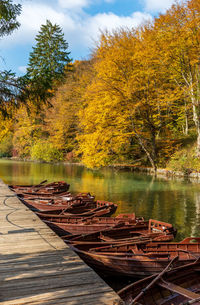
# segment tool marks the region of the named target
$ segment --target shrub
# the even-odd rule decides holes
[[[55,161],[62,161],[63,159],[63,154],[61,151],[54,147],[52,143],[50,143],[40,140],[35,143],[31,149],[31,158],[32,160],[36,160],[48,162]]]
[[[12,134],[8,134],[7,136],[3,138],[0,144],[0,157],[11,157],[12,155],[12,150],[13,146],[12,141]]]
[[[198,157],[196,157],[196,153],[195,148],[196,150],[195,144],[194,146],[187,148],[182,149],[176,152],[172,157],[167,166],[167,167],[177,171],[181,171],[187,175],[188,174],[193,171],[199,171],[200,169],[200,161]]]

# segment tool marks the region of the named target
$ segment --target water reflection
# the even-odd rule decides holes
[[[197,183],[191,183],[188,181],[168,180],[163,178],[155,178],[151,176],[125,171],[118,171],[111,169],[106,169],[95,171],[85,169],[84,166],[59,164],[49,164],[4,160],[0,160],[0,176],[7,184],[36,184],[47,178],[49,182],[61,180],[65,180],[71,185],[70,190],[73,192],[90,192],[95,195],[98,199],[116,202],[118,206],[116,214],[134,212],[138,215],[143,215],[146,219],[153,218],[172,223],[178,230],[177,241],[187,236],[200,236],[199,232],[200,224],[200,185]]]

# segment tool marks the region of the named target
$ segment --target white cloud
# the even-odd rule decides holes
[[[89,0],[58,0],[58,3],[62,8],[69,9],[79,10],[85,7],[89,6],[89,5],[91,1]]]
[[[176,1],[172,0],[143,0],[145,8],[145,11],[150,12],[164,12],[171,7],[171,5]]]
[[[100,30],[104,31],[105,30],[111,31],[118,28],[122,27],[126,27],[131,28],[135,27],[142,23],[146,20],[150,20],[152,19],[151,15],[144,13],[139,12],[135,12],[130,16],[119,16],[112,13],[108,13],[98,14],[89,18],[85,23],[85,25],[83,29],[84,31],[84,36],[87,43],[91,45],[92,40],[93,40],[97,41],[100,33]]]
[[[19,71],[25,74],[27,70],[27,66],[19,66],[18,69]]]
[[[44,4],[29,2],[28,1],[23,3],[23,11],[19,18],[19,22],[21,23],[21,27],[10,36],[4,38],[0,45],[1,48],[5,48],[11,46],[31,44],[31,45],[35,45],[34,39],[38,32],[41,25],[46,23],[46,19],[48,19],[53,23],[57,23],[62,27],[65,34],[65,38],[69,44],[69,50],[76,48],[91,48],[93,43],[98,40],[99,30],[112,30],[121,27],[132,27],[136,26],[145,20],[151,18],[151,15],[146,13],[136,12],[129,16],[119,16],[113,13],[107,13],[97,14],[93,16],[82,13],[72,13],[57,10],[50,6]],[[71,6],[72,0],[59,0],[60,5],[67,4]],[[75,4],[84,4],[89,3],[88,0],[73,0]]]
[[[31,49],[31,46],[35,46],[35,36],[37,35],[41,25],[46,23],[46,19],[48,19],[53,23],[57,23],[62,27],[66,40],[69,44],[69,49],[72,53],[72,56],[74,60],[81,57],[86,57],[91,49],[95,46],[95,42],[97,42],[100,34],[100,30],[107,30],[111,31],[117,28],[123,27],[127,27],[131,28],[137,26],[144,21],[148,19],[153,19],[149,13],[136,12],[129,16],[119,16],[111,12],[109,13],[100,13],[93,16],[85,13],[81,8],[82,8],[89,4],[91,0],[62,0],[45,2],[41,3],[41,0],[34,1],[28,1],[28,0],[23,3],[23,11],[19,17],[19,21],[21,24],[20,28],[11,35],[6,37],[0,41],[0,49],[4,50],[17,47],[23,49],[25,47]],[[18,62],[18,70],[24,72],[26,61],[22,60],[21,66]],[[100,0],[106,2],[115,1],[113,0]],[[73,8],[65,10],[66,6]],[[99,0],[93,0],[94,2]],[[75,9],[75,7],[80,9]],[[59,2],[60,8],[58,5]]]
[[[47,5],[28,2],[24,3],[22,12],[18,19],[21,25],[20,28],[11,35],[4,38],[3,41],[3,46],[1,42],[0,45],[2,48],[7,47],[11,45],[15,45],[19,44],[25,45],[28,43],[34,44],[34,39],[38,32],[42,24],[45,24],[48,18],[52,23],[58,23],[61,27],[65,26],[69,31],[74,29],[76,25],[74,21],[70,16],[63,13],[55,10],[51,7]]]

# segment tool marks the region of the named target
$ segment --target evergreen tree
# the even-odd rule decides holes
[[[19,23],[16,19],[19,14],[20,14],[21,10],[21,5],[19,4],[13,4],[11,0],[1,0],[0,5],[0,37],[10,34],[13,30],[19,27]]]
[[[38,35],[36,37],[36,45],[33,50],[30,54],[28,66],[27,71],[27,76],[30,82],[30,87],[37,103],[40,102],[46,102],[47,98],[52,95],[52,89],[55,82],[62,80],[65,74],[66,65],[67,65],[72,61],[69,57],[70,52],[67,52],[68,47],[68,43],[64,40],[64,35],[60,26],[56,24],[54,26],[48,19],[45,25],[42,25]]]

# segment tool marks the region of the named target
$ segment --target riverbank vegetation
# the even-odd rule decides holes
[[[75,61],[70,65],[68,46],[63,40],[63,49],[60,55],[62,65],[60,70],[53,65],[47,65],[45,52],[41,51],[41,36],[49,28],[57,29],[62,38],[61,29],[57,26],[50,23],[42,26],[41,31],[37,37],[37,45],[31,54],[27,76],[30,81],[25,85],[29,93],[38,93],[23,96],[25,100],[14,110],[10,105],[10,116],[2,116],[0,124],[0,155],[46,161],[77,160],[92,168],[122,163],[146,166],[152,166],[156,172],[157,167],[165,167],[184,170],[191,169],[200,170],[200,63],[199,59],[200,51],[200,2],[196,0],[191,0],[174,4],[166,13],[159,16],[152,21],[137,28],[129,29],[121,28],[111,32],[103,32],[98,44],[88,60]],[[45,69],[38,71],[36,61],[39,53]]]

